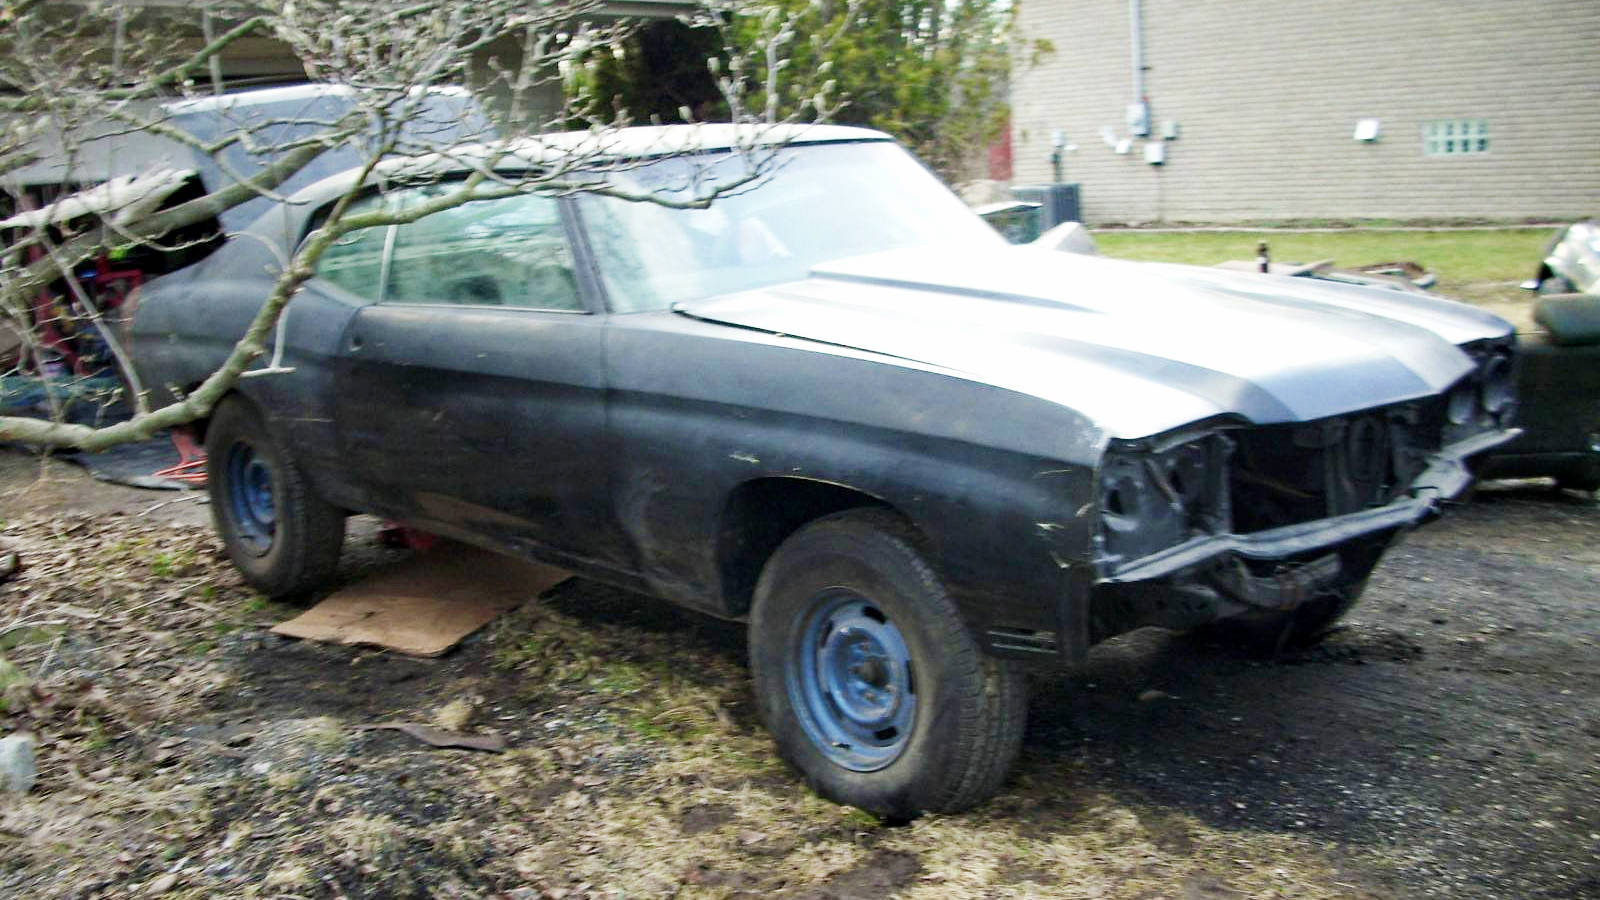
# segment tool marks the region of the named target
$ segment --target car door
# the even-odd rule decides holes
[[[433,530],[558,552],[609,566],[622,550],[609,502],[603,447],[605,436],[603,321],[578,289],[560,203],[552,198],[525,195],[467,204],[387,229],[376,300],[356,313],[342,340],[336,418],[347,465],[375,508]],[[450,186],[436,185],[403,190],[387,201],[404,205],[429,200]]]

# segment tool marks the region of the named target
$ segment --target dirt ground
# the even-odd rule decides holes
[[[1384,562],[1346,628],[1317,650],[1276,661],[1252,660],[1191,637],[1147,630],[1099,647],[1083,672],[1036,680],[1025,754],[1005,792],[980,811],[893,827],[815,798],[779,763],[752,713],[739,629],[585,581],[566,581],[437,661],[281,640],[264,629],[296,611],[252,596],[222,560],[197,497],[95,484],[73,467],[0,452],[0,540],[21,554],[25,568],[0,589],[0,649],[29,679],[5,689],[0,733],[23,728],[40,736],[40,783],[29,796],[0,798],[0,897],[436,897],[1127,898],[1186,900],[1347,897],[1600,898],[1600,504],[1534,485],[1494,486],[1411,538]],[[371,724],[400,719],[504,735],[508,753],[436,750]],[[395,558],[365,521],[351,530],[342,577],[353,578]]]

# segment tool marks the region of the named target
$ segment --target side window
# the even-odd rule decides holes
[[[389,228],[385,226],[357,230],[344,236],[327,248],[317,263],[316,272],[318,276],[355,295],[370,300],[379,300],[383,253]],[[385,201],[383,196],[376,195],[354,202],[346,214],[372,211]]]
[[[573,272],[573,262],[555,198],[521,195],[504,199],[476,201],[430,215],[413,223],[397,226],[383,299],[385,303],[448,304],[584,311]],[[401,204],[424,202],[453,189],[453,185],[434,185],[407,191]]]

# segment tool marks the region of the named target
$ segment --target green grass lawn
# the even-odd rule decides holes
[[[1273,262],[1286,263],[1334,259],[1338,266],[1351,268],[1380,262],[1413,261],[1438,275],[1437,294],[1491,306],[1525,303],[1528,297],[1517,286],[1533,275],[1553,229],[1493,229],[1462,231],[1381,231],[1356,229],[1330,232],[1250,231],[1224,232],[1144,232],[1136,230],[1106,230],[1093,235],[1103,255],[1129,259],[1211,265],[1228,260],[1254,260],[1258,241],[1267,240]]]

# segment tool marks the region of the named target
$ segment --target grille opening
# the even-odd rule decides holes
[[[1124,503],[1121,490],[1114,488],[1108,492],[1106,502],[1106,509],[1113,514],[1120,516],[1126,514],[1126,504]]]
[[[1392,501],[1400,486],[1397,449],[1407,444],[1403,423],[1380,412],[1293,426],[1235,431],[1237,447],[1232,460],[1231,490],[1235,532],[1248,533],[1356,512]]]

